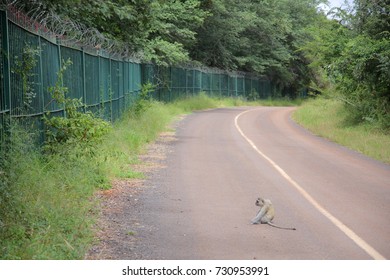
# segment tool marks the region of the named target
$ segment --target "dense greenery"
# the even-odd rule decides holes
[[[203,8],[207,10],[211,16],[207,17],[204,23],[198,31],[197,42],[191,50],[192,58],[210,66],[226,69],[240,70],[265,75],[270,78],[277,92],[282,93],[283,88],[293,94],[306,85],[312,75],[305,57],[299,49],[305,41],[305,30],[318,16],[316,5],[322,1],[308,0],[280,0],[276,1],[226,0],[215,0],[213,1],[204,1]]]
[[[173,0],[161,1],[136,0],[42,0],[37,2],[44,3],[46,9],[58,13],[64,17],[68,17],[75,21],[80,22],[89,27],[93,27],[97,29],[107,37],[125,43],[135,55],[141,55],[144,60],[151,61],[164,65],[180,63],[189,60],[188,49],[195,41],[195,31],[202,23],[207,14],[206,12],[199,8],[200,1],[196,0],[177,1]]]
[[[66,153],[44,154],[35,144],[34,134],[26,131],[15,122],[12,126],[12,137],[7,152],[3,152],[0,162],[0,259],[76,259],[82,257],[93,238],[91,228],[95,215],[96,201],[92,198],[97,186],[101,185],[105,179],[100,163],[89,154],[82,157],[78,156],[83,153],[82,147],[68,149]]]
[[[61,68],[57,74],[57,80],[54,86],[48,89],[53,99],[49,102],[55,102],[64,108],[64,116],[51,116],[48,112],[43,118],[45,126],[45,146],[48,151],[53,152],[61,146],[69,146],[73,147],[81,144],[85,150],[90,146],[91,146],[109,131],[110,124],[102,119],[95,116],[90,112],[84,112],[80,110],[86,107],[82,100],[83,99],[75,99],[67,96],[68,88],[63,86],[63,76],[68,66],[73,63],[69,60],[67,61],[63,61]]]
[[[305,51],[317,72],[323,72],[332,84],[336,85],[340,94],[339,99],[343,100],[350,113],[348,117],[353,119],[356,123],[369,122],[385,129],[390,130],[390,7],[390,2],[386,0],[355,0],[355,6],[354,15],[341,10],[336,10],[334,20],[323,18],[317,21],[311,29],[312,39],[305,45]]]

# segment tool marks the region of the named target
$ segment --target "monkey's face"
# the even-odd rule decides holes
[[[264,200],[263,199],[259,197],[256,201],[255,204],[257,206],[262,207],[264,204]]]

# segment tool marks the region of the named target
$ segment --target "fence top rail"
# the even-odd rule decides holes
[[[105,57],[137,63],[141,61],[140,57],[130,51],[127,44],[107,38],[95,28],[88,28],[82,24],[69,19],[65,19],[56,14],[46,11],[44,4],[35,3],[32,9],[30,6],[28,12],[23,12],[26,4],[22,1],[11,1],[3,0],[0,6],[0,11],[6,13],[8,20],[29,32],[35,35],[42,37],[51,42],[59,45],[84,51],[90,54]]]

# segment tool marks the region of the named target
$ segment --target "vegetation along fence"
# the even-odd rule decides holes
[[[81,99],[84,105],[80,110],[89,111],[97,114],[106,120],[115,121],[125,109],[129,107],[138,95],[142,84],[150,82],[157,86],[152,94],[155,99],[162,101],[171,101],[183,95],[192,95],[203,92],[225,96],[235,96],[265,98],[270,95],[270,85],[268,80],[242,73],[234,72],[225,72],[213,69],[190,67],[161,67],[151,64],[142,64],[100,49],[80,46],[75,42],[71,43],[52,33],[48,29],[19,12],[0,10],[0,44],[1,48],[0,71],[0,144],[6,140],[8,123],[13,119],[22,119],[24,123],[32,126],[38,130],[43,131],[43,125],[42,116],[49,112],[55,116],[65,116],[64,106],[53,100],[51,88],[59,82],[61,86],[67,88],[67,97]],[[63,79],[59,80],[58,72],[69,58],[71,63],[63,74]]]

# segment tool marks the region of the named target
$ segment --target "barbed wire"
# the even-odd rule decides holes
[[[7,11],[9,19],[15,23],[30,31],[50,40],[58,40],[60,44],[71,47],[82,48],[88,51],[97,53],[101,52],[106,53],[114,57],[123,58],[136,62],[141,60],[141,54],[133,51],[128,43],[123,42],[109,38],[95,28],[89,27],[79,22],[59,15],[52,11],[42,3],[38,1],[1,0],[1,8]]]

